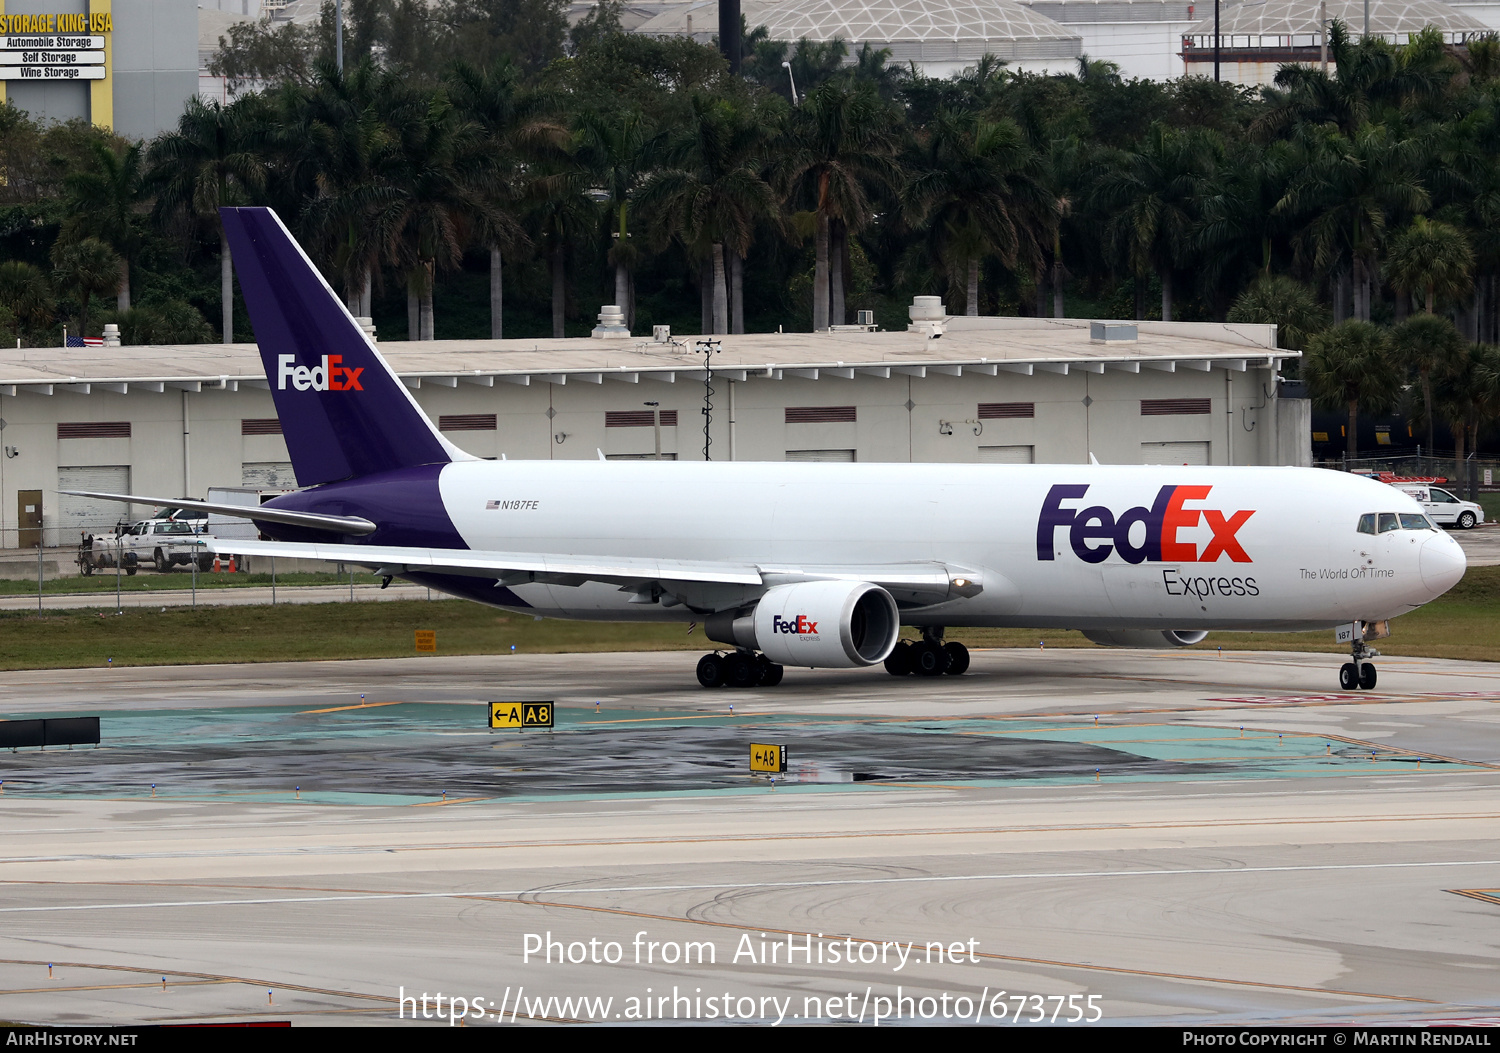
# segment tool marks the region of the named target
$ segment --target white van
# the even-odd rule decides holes
[[[1470,529],[1484,521],[1484,512],[1480,505],[1460,499],[1445,489],[1428,484],[1408,483],[1392,484],[1422,504],[1424,512],[1438,525],[1452,525],[1464,529]]]

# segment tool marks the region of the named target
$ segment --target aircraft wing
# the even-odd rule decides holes
[[[861,566],[804,566],[661,559],[649,557],[588,556],[324,543],[272,542],[206,538],[209,548],[218,552],[306,559],[369,566],[378,573],[400,576],[417,571],[496,579],[499,585],[510,586],[534,582],[576,586],[590,580],[634,589],[652,582],[771,587],[801,581],[826,580],[866,581],[889,589],[898,602],[928,604],[959,595],[974,596],[983,588],[978,573],[936,562]]]

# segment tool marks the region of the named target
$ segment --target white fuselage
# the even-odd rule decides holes
[[[1294,468],[1040,465],[462,461],[443,467],[439,489],[448,515],[470,549],[736,562],[783,569],[932,562],[971,573],[984,585],[979,595],[903,611],[902,622],[915,625],[1181,629],[1306,630],[1400,615],[1436,597],[1460,580],[1466,565],[1460,548],[1441,531],[1401,529],[1373,535],[1356,530],[1362,514],[1422,512],[1415,500],[1385,484],[1337,472]],[[616,586],[591,582],[576,586],[532,583],[512,587],[533,613],[561,618],[691,620],[694,607],[735,605],[733,586],[688,605],[642,604]]]

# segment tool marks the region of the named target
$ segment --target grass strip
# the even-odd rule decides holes
[[[706,650],[710,646],[699,627],[689,634],[685,625],[539,620],[459,600],[410,601],[126,610],[123,614],[86,610],[47,612],[0,612],[0,669],[95,667],[113,665],[161,665],[413,657],[415,630],[435,630],[439,654],[553,653],[616,651]],[[1377,644],[1383,654],[1492,661],[1500,659],[1500,567],[1471,568],[1463,581],[1441,599],[1393,622],[1394,636]],[[1329,632],[1281,634],[1215,633],[1198,649],[1275,650],[1345,653]],[[1091,647],[1078,631],[1016,629],[954,629],[948,636],[976,647]]]

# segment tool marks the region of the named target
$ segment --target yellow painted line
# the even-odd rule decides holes
[[[166,975],[186,976],[219,983],[246,983],[262,989],[271,988],[386,1003],[398,1003],[398,996],[336,990],[278,980],[259,978],[229,976],[218,974],[190,972],[178,972]],[[50,963],[45,960],[7,959],[0,958],[0,965],[15,965],[45,967],[51,964],[58,968],[71,968],[129,973],[141,973],[158,976],[163,975],[159,970],[128,966],[68,961],[57,961]],[[151,987],[149,982],[138,986]]]
[[[299,715],[309,715],[322,714],[369,708],[375,708],[400,704],[405,704],[400,701],[386,701],[388,702],[366,703],[306,711],[301,711]]]
[[[139,989],[160,988],[160,982],[148,982],[139,983],[104,985],[62,985],[22,989],[14,989],[0,990],[0,996],[37,993],[74,992],[128,989]],[[174,980],[168,979],[168,987],[179,987],[226,984],[247,982],[234,979],[183,980]]]
[[[1446,891],[1459,895],[1494,904],[1500,905],[1500,890],[1466,889],[1451,889]]]
[[[408,807],[437,807],[460,803],[468,803],[478,801],[492,800],[497,799],[492,797],[470,797],[468,798],[455,798],[426,802],[422,802],[410,805]]]
[[[670,716],[662,716],[646,718],[635,718],[578,722],[582,725],[626,724],[631,723],[710,719],[738,719],[742,717],[772,717],[778,715],[771,712],[747,713],[723,713],[696,715]]]

